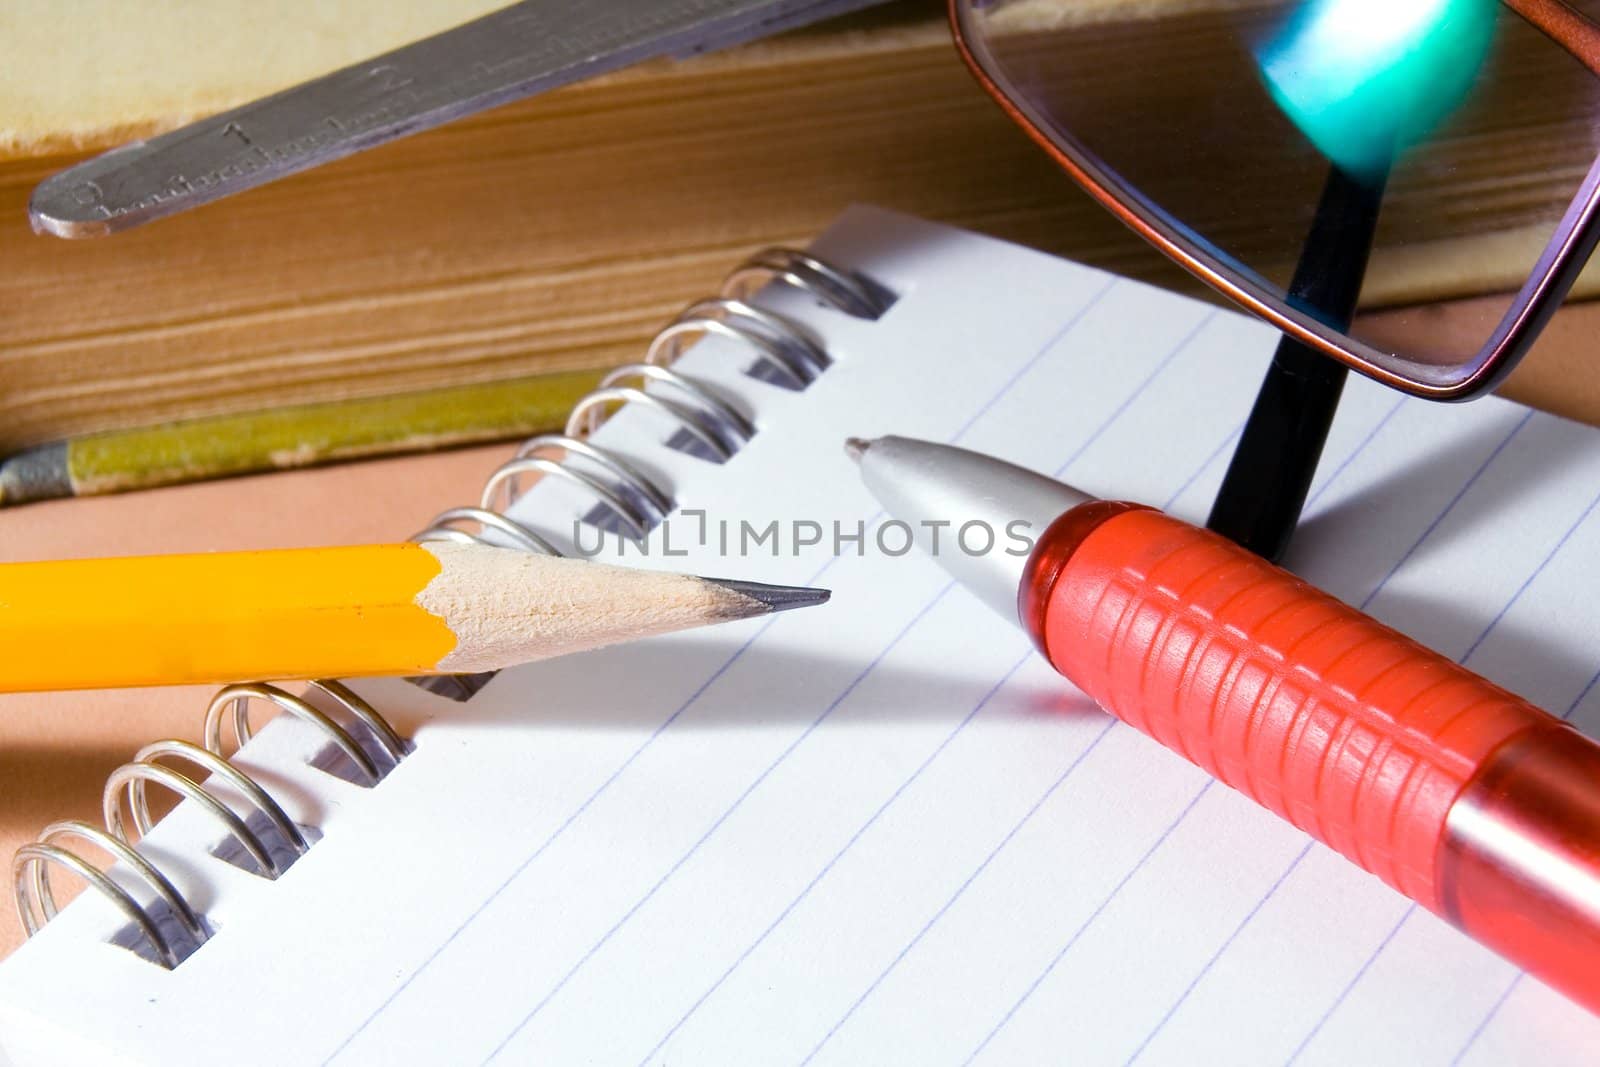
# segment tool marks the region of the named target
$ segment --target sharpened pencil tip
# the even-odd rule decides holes
[[[831,595],[831,590],[817,588],[785,586],[735,580],[704,578],[703,580],[731,591],[752,602],[753,609],[748,614],[752,616],[818,605],[827,602]]]
[[[859,463],[865,454],[871,447],[873,442],[868,439],[852,436],[845,439],[844,449],[849,458]]]

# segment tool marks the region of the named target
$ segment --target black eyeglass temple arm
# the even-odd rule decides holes
[[[1218,492],[1206,525],[1211,529],[1276,563],[1286,551],[1303,507],[1348,374],[1347,367],[1288,337],[1281,338]],[[1383,193],[1383,179],[1361,180],[1336,167],[1330,171],[1288,291],[1290,300],[1337,329],[1349,329],[1373,242]]]

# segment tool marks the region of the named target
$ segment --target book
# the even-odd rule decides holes
[[[881,202],[1188,291],[1195,286],[1081,193],[979,90],[952,49],[941,2],[909,0],[717,54],[648,64],[480,115],[112,239],[77,244],[31,235],[23,221],[28,192],[48,174],[130,137],[145,136],[441,29],[500,5],[496,1],[340,4],[328,9],[229,0],[194,11],[154,0],[129,0],[95,17],[96,3],[77,13],[72,32],[27,5],[0,14],[13,62],[0,75],[0,217],[0,256],[8,266],[0,282],[0,454],[79,435],[300,404],[332,402],[615,365],[688,297],[707,288],[736,249],[806,240],[851,201]],[[1372,299],[1392,303],[1504,286],[1506,259],[1490,247],[1452,259],[1464,272],[1448,279],[1381,273]],[[1515,158],[1516,129],[1489,143],[1495,158]],[[1101,73],[1143,78],[1148,65],[1125,61]],[[1570,406],[1573,393],[1560,385],[1539,395]],[[413,447],[418,439],[396,432],[384,447]],[[1453,177],[1425,195],[1456,196]]]
[[[184,943],[185,919],[125,868],[111,870],[182,959],[165,969],[129,919],[95,892],[81,895],[0,966],[0,1038],[19,1063],[105,1058],[142,1062],[912,1062],[1044,1060],[1253,1063],[1587,1062],[1600,1023],[1134,729],[1115,724],[1049,671],[1022,633],[994,619],[881,517],[840,446],[847,435],[909,434],[989,451],[1107,496],[1145,501],[1194,520],[1205,513],[1276,337],[1261,323],[1097,270],[886,211],[856,208],[814,242],[811,254],[893,299],[877,317],[846,314],[821,291],[771,285],[752,298],[827,362],[802,389],[756,347],[714,336],[680,354],[671,369],[752,420],[756,432],[727,459],[705,453],[682,418],[644,402],[625,403],[586,438],[615,468],[570,451],[551,468],[513,459],[490,476],[483,502],[570,553],[833,588],[830,608],[511,669],[460,704],[395,679],[294,694],[224,689],[206,717],[232,741],[232,697],[284,706],[230,761],[260,783],[310,842],[275,881],[254,873],[229,828],[187,800],[135,842],[191,911],[204,943]],[[1591,732],[1600,721],[1589,601],[1599,534],[1600,431],[1494,398],[1467,406],[1429,405],[1358,379],[1346,394],[1290,565],[1324,588]],[[242,793],[215,778],[205,784],[266,844],[283,841]],[[375,784],[337,757],[321,714],[368,754]],[[349,710],[374,708],[405,740],[386,747]],[[578,479],[547,476],[569,462],[614,491],[610,506]],[[643,552],[615,532],[632,522],[651,527]],[[634,478],[673,505],[654,511]],[[689,395],[657,383],[657,399]]]
[[[137,0],[63,38],[53,21],[23,8],[1,16],[10,50],[40,61],[8,67],[0,86],[0,202],[3,322],[0,326],[0,453],[79,434],[301,403],[326,402],[614,365],[636,350],[658,322],[714,283],[735,249],[804,241],[854,198],[894,200],[910,209],[1019,235],[1062,213],[1050,203],[1072,187],[980,94],[957,59],[935,3],[886,8],[709,56],[650,63],[474,117],[106,241],[67,242],[27,232],[25,202],[36,182],[87,154],[247,99],[500,6],[492,3],[358,4],[312,13],[298,5],[210,4],[202,14]],[[1005,164],[992,172],[963,163],[970,150]]]

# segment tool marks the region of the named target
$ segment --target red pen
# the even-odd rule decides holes
[[[970,451],[893,436],[847,442],[866,483],[890,513],[917,531],[947,530],[938,561],[986,602],[1025,629],[1054,668],[1107,710],[1289,821],[1593,1012],[1600,1013],[1600,747],[1565,723],[1216,534],[1141,505],[1097,500],[1043,475]],[[994,533],[993,550],[972,555],[950,536],[975,521]],[[987,544],[988,532],[964,542]]]

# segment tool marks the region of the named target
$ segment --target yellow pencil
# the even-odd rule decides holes
[[[632,569],[477,545],[433,543],[0,564],[0,692],[210,682],[486,671],[648,636],[824,602],[827,592]]]

